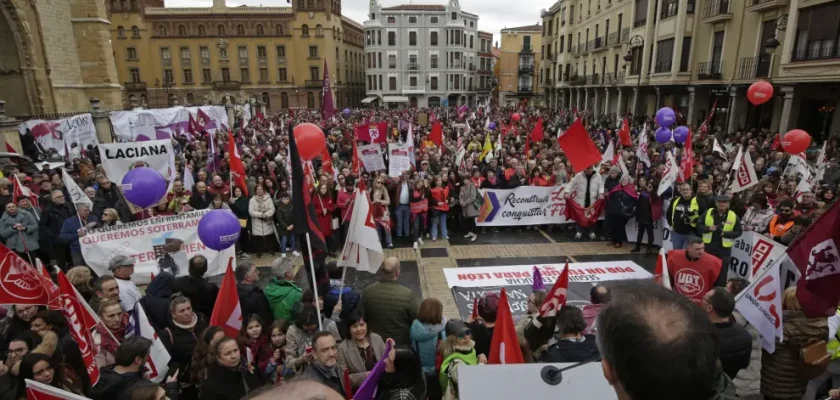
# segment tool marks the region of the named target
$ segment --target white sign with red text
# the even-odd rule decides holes
[[[546,287],[550,287],[562,273],[565,264],[546,264],[538,265],[525,265],[490,267],[450,268],[443,270],[449,287],[478,287],[524,285],[531,285],[533,269],[535,266],[539,269]],[[569,282],[598,282],[618,280],[641,279],[650,279],[654,276],[633,261],[626,260],[624,261],[595,262],[569,263]]]
[[[381,146],[378,143],[374,144],[357,146],[358,153],[359,157],[363,164],[366,171],[370,172],[382,170],[385,170],[386,168],[382,155]]]
[[[561,224],[571,222],[565,218],[565,210],[566,204],[565,195],[572,195],[569,183],[561,186],[546,187],[538,186],[521,186],[515,189],[483,189],[479,191],[484,201],[479,210],[479,214],[476,220],[477,226],[521,226],[528,225]]]
[[[780,278],[780,267],[783,262],[779,259],[768,267],[760,269],[751,284],[742,291],[736,302],[736,308],[750,324],[754,326],[759,332],[762,346],[767,352],[771,353],[775,352],[775,338],[783,339],[782,321],[782,287],[783,283]]]

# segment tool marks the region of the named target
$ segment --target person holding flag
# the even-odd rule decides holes
[[[150,381],[144,376],[147,359],[152,347],[152,341],[139,335],[134,335],[124,340],[116,350],[116,362],[112,367],[104,368],[99,381],[91,390],[90,395],[91,400],[102,400],[125,399],[133,398],[132,394],[140,388],[147,386],[160,386]],[[163,390],[168,398],[177,398],[181,388],[177,380],[182,371],[175,371],[166,377]]]
[[[458,319],[448,320],[445,326],[446,339],[441,342],[440,347],[440,352],[443,359],[440,366],[439,381],[445,399],[458,399],[458,368],[462,365],[475,365],[487,363],[487,358],[485,354],[477,354],[475,347],[475,343],[472,339],[472,332],[464,322]]]

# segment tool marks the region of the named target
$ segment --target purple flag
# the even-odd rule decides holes
[[[385,369],[385,360],[389,355],[391,348],[391,342],[389,341],[386,346],[381,358],[378,361],[375,366],[370,372],[353,396],[353,400],[371,400],[375,397],[378,384]]]
[[[533,269],[533,278],[532,289],[533,291],[542,290],[546,290],[543,279],[539,270],[536,266]]]
[[[323,100],[322,101],[322,107],[321,112],[322,116],[322,120],[325,121],[330,118],[335,114],[335,108],[334,106],[330,79],[328,69],[327,61],[325,58],[324,63],[323,88],[322,93]]]
[[[218,157],[215,147],[215,140],[214,136],[213,131],[208,131],[207,133],[209,152],[207,159],[206,170],[211,173],[217,171]]]

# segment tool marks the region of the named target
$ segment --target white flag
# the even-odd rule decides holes
[[[823,180],[827,162],[826,155],[825,157],[826,151],[826,145],[827,141],[825,141],[819,154],[817,159],[816,166],[817,171],[813,179],[813,181],[815,184]]]
[[[798,203],[802,201],[802,194],[806,192],[812,192],[814,187],[818,183],[817,175],[813,175],[809,172],[807,175],[802,177],[799,182],[796,188],[794,196]]]
[[[782,294],[781,290],[782,286],[779,275],[781,262],[787,257],[782,257],[767,267],[759,270],[749,286],[741,292],[736,301],[736,308],[750,324],[754,326],[759,332],[762,346],[767,352],[771,353],[775,352],[775,337],[782,339]]]
[[[410,123],[406,139],[408,145],[410,164],[416,168],[416,163],[414,145],[413,124]]]
[[[602,163],[608,163],[612,164],[613,161],[615,157],[615,150],[614,141],[610,141],[608,146],[602,156]]]
[[[732,165],[732,169],[737,171],[742,162],[743,154],[743,146],[739,147],[738,152]]]
[[[721,157],[725,159],[727,159],[726,153],[725,152],[716,138],[714,138],[713,147],[713,153],[717,154]]]
[[[34,381],[29,379],[25,379],[26,389],[26,399],[42,400],[40,399],[49,400],[55,399],[74,400],[89,400],[88,398],[66,391],[59,389],[55,387]]]
[[[792,169],[796,172],[804,176],[810,173],[810,170],[805,159],[798,155],[791,155],[789,159],[788,164],[786,169]]]
[[[273,121],[270,121],[269,132],[271,135],[271,139],[272,139],[276,136]]]
[[[630,176],[626,165],[624,161],[623,155],[619,155],[618,160],[618,166],[620,167],[622,174],[622,176]]]
[[[185,164],[184,170],[183,183],[184,188],[188,191],[192,192],[194,189],[195,182],[189,166],[188,164]]]
[[[168,364],[171,358],[163,343],[162,339],[158,336],[150,323],[142,306],[139,302],[135,304],[135,308],[130,314],[129,323],[126,329],[126,337],[137,335],[141,336],[152,341],[152,343],[145,367],[148,379],[156,383],[162,382],[168,372]],[[179,374],[187,373],[188,371],[180,370]]]
[[[62,168],[62,178],[64,185],[68,192],[74,205],[77,206],[81,204],[85,204],[92,208],[93,206],[93,202],[76,183],[64,168]]]
[[[759,183],[750,154],[749,152],[745,152],[742,157],[740,164],[733,164],[737,166],[735,176],[731,185],[731,189],[734,194],[744,190],[751,188]]]
[[[364,184],[360,183],[359,188],[356,189],[353,212],[351,216],[345,245],[337,264],[338,266],[351,267],[357,270],[376,273],[384,260],[384,253],[379,238],[368,197]]]
[[[655,281],[661,286],[665,287],[667,289],[672,290],[670,279],[670,275],[667,264],[667,251],[663,248],[661,248],[657,257],[657,261],[655,266],[654,277]]]
[[[651,163],[647,153],[648,149],[648,127],[646,123],[639,135],[639,142],[636,150],[636,154],[639,161],[643,162],[648,168],[651,166]]]
[[[680,169],[679,168],[672,152],[666,151],[667,155],[667,159],[665,165],[664,163],[665,168],[663,172],[662,179],[660,183],[657,191],[657,195],[660,196],[669,188],[671,187],[676,180]]]

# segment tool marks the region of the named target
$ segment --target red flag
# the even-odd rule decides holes
[[[540,142],[544,139],[543,124],[543,120],[541,116],[537,122],[535,126],[529,136],[529,138],[535,142]]]
[[[474,299],[473,304],[471,317],[473,321],[477,320],[479,318],[478,311],[478,298],[477,295]]]
[[[773,141],[770,147],[770,150],[776,151],[781,148],[780,136],[781,135],[777,133],[775,136]]]
[[[380,122],[378,123],[374,123],[359,125],[355,126],[354,131],[356,139],[373,143],[387,143],[387,132],[388,122]]]
[[[26,386],[26,396],[27,400],[87,400],[87,398],[60,389],[49,385],[44,384],[28,379],[25,380]]]
[[[353,396],[352,385],[351,380],[349,375],[349,371],[346,367],[343,370],[343,386],[346,398],[346,400],[353,400]]]
[[[189,118],[187,130],[192,135],[196,135],[197,133],[196,125],[197,125],[196,121],[191,114],[189,114]]]
[[[240,156],[235,142],[231,131],[228,132],[229,138],[230,168],[231,183],[240,188],[247,197],[248,191],[245,179],[245,168]]]
[[[632,147],[632,140],[631,140],[629,124],[626,117],[624,118],[622,126],[619,132],[619,137],[623,146],[628,147]]]
[[[311,244],[312,254],[307,254],[303,257],[311,257],[317,252],[327,252],[327,247],[326,242],[323,234],[320,229],[311,196],[309,191],[304,188],[304,176],[302,163],[294,137],[291,124],[289,125],[289,156],[291,167],[291,178],[293,198],[294,220],[294,235],[308,235],[308,240]]]
[[[797,297],[802,305],[804,312],[810,317],[825,317],[834,315],[840,302],[840,259],[840,229],[835,228],[840,226],[840,203],[835,202],[823,216],[812,224],[787,250],[787,254],[800,271],[801,277],[797,284]]]
[[[231,337],[238,337],[242,323],[242,318],[239,298],[232,266],[233,258],[231,257],[221,284],[209,323],[210,326],[219,326],[223,328],[226,336]]]
[[[61,309],[58,287],[47,277],[31,266],[14,252],[0,243],[0,282],[0,304],[41,305],[48,305],[50,309],[56,310]]]
[[[360,172],[360,165],[361,163],[358,154],[357,144],[356,140],[353,140],[353,147],[352,151],[353,151],[351,162],[351,174],[358,177]]]
[[[597,221],[603,210],[605,205],[605,199],[598,199],[592,206],[585,208],[577,203],[571,198],[566,200],[565,209],[565,216],[566,218],[574,221],[583,227],[593,226]]]
[[[680,166],[681,172],[680,176],[682,181],[686,181],[690,179],[692,175],[695,162],[693,153],[692,136],[690,129],[689,130],[688,138],[685,143],[684,151],[680,162]]]
[[[440,122],[435,122],[432,126],[431,132],[428,139],[437,145],[439,148],[442,147],[443,142],[442,139],[442,126]]]
[[[20,182],[20,181],[16,174],[12,180],[13,188],[13,202],[16,203],[20,197],[28,197],[33,206],[39,207],[38,196],[35,194],[27,187]]]
[[[94,358],[97,353],[91,334],[96,322],[86,309],[84,299],[80,298],[76,295],[76,291],[62,271],[57,274],[61,305],[62,305],[61,312],[67,320],[70,335],[78,345],[91,385],[95,385],[98,381],[100,372]]]
[[[332,160],[327,146],[324,146],[320,155],[321,161],[321,171],[331,176],[335,179],[336,175]]]
[[[566,156],[572,165],[575,172],[582,171],[591,166],[599,164],[601,161],[602,155],[586,131],[581,120],[577,119],[566,131],[559,135],[557,142],[563,150]]]
[[[516,364],[525,363],[520,347],[505,288],[503,286],[498,306],[498,310],[496,322],[491,341],[490,352],[488,364]]]
[[[13,146],[9,143],[7,141],[6,146],[7,152],[13,153],[17,153],[17,152]]]
[[[654,277],[655,282],[660,285],[670,290],[671,286],[670,276],[666,261],[667,257],[667,251],[662,247],[657,257],[657,261],[655,266]]]
[[[542,317],[552,317],[556,316],[558,310],[562,307],[566,305],[569,282],[569,266],[567,262],[561,275],[558,277],[553,286],[547,295],[545,300],[540,309],[539,316]]]

